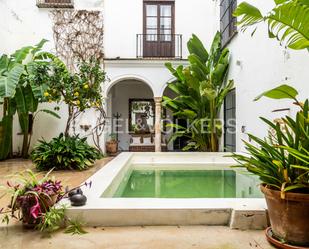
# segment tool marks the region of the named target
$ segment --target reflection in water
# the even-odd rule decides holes
[[[249,175],[239,174],[232,170],[133,170],[129,178],[126,182],[122,182],[115,193],[114,197],[141,197],[164,198],[257,198],[262,196],[257,186],[258,182],[256,179]]]

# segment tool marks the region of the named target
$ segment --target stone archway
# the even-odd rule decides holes
[[[135,141],[133,146],[131,140],[138,141],[138,137],[135,133],[134,129],[132,129],[132,122],[136,117],[133,118],[129,107],[133,100],[138,102],[147,101],[153,104],[152,111],[152,116],[147,116],[147,122],[149,122],[149,131],[147,131],[147,137],[151,136],[151,141],[153,142],[155,137],[155,133],[151,132],[155,130],[155,121],[154,109],[155,107],[153,91],[149,82],[147,83],[139,78],[133,77],[125,78],[121,77],[111,83],[106,89],[106,103],[107,115],[109,119],[109,125],[110,123],[108,134],[116,133],[119,143],[119,149],[122,151],[134,151],[133,149],[144,151],[151,150],[151,148],[155,149],[155,143],[147,144],[142,141],[140,147]]]

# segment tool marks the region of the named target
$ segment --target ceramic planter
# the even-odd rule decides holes
[[[273,233],[277,237],[282,239],[286,242],[293,245],[304,246],[309,246],[309,194],[293,193],[287,192],[283,200],[280,195],[280,191],[271,189],[266,187],[265,185],[261,185],[261,190],[264,194],[266,199],[270,221]]]
[[[106,149],[107,153],[112,154],[116,154],[118,149],[118,142],[113,140],[106,142]]]

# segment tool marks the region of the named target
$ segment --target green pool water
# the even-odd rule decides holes
[[[257,198],[262,196],[257,186],[258,185],[258,181],[250,176],[237,173],[232,170],[133,170],[126,180],[122,181],[113,196],[114,197],[141,198]]]

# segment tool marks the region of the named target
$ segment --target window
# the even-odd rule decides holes
[[[175,57],[175,45],[174,22],[174,1],[152,1],[144,0],[144,22],[143,53],[143,57]]]
[[[156,41],[159,39],[162,41],[171,41],[173,32],[173,2],[165,2],[161,3],[145,1],[145,11],[144,30],[148,41]]]
[[[236,150],[236,98],[235,89],[233,89],[233,90],[229,92],[225,99],[224,106],[224,147],[225,151],[230,152],[235,152]]]
[[[37,6],[41,8],[73,8],[74,6],[73,0],[37,0]]]
[[[222,46],[226,46],[227,44],[237,32],[236,21],[237,23],[237,18],[233,17],[233,13],[235,10],[237,6],[237,0],[221,0],[220,7],[220,29],[222,37]]]

